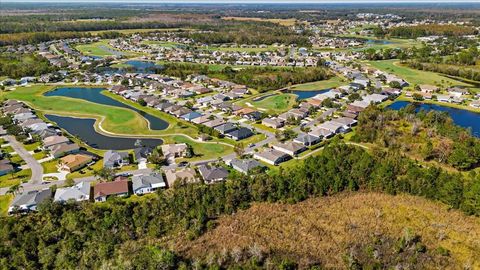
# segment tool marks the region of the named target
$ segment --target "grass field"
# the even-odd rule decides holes
[[[114,48],[108,44],[108,40],[103,40],[101,41],[89,44],[85,44],[77,45],[76,48],[78,50],[83,54],[85,55],[103,57],[118,55],[118,56],[122,55],[128,57],[136,56],[141,55],[140,53],[123,51],[120,51]]]
[[[8,208],[10,204],[13,199],[13,195],[12,194],[9,194],[5,195],[0,195],[0,217],[6,216],[8,211]]]
[[[257,95],[240,101],[235,104],[245,107],[252,107],[252,106],[258,110],[271,114],[278,114],[288,110],[293,107],[296,102],[296,95],[292,94],[282,94],[274,92],[270,97],[269,94]],[[258,101],[253,101],[257,98],[262,96],[268,96],[268,97]]]
[[[53,173],[59,172],[57,167],[58,163],[58,160],[51,160],[49,161],[48,161],[41,163],[41,167],[42,166],[44,170],[44,174]]]
[[[398,60],[386,60],[382,61],[368,61],[367,63],[371,66],[380,70],[387,72],[392,73],[404,79],[412,85],[417,84],[443,85],[444,86],[456,85],[467,86],[471,87],[472,85],[448,78],[437,73],[417,70],[407,67],[401,66]]]
[[[223,144],[211,143],[201,143],[194,141],[182,136],[173,136],[165,143],[186,143],[192,146],[196,155],[195,157],[184,160],[193,161],[197,160],[214,159],[226,155],[233,152],[233,148]]]
[[[346,81],[340,77],[336,76],[326,80],[325,80],[313,82],[302,84],[292,85],[291,90],[303,91],[307,91],[320,90],[338,87],[347,84],[347,81]]]
[[[292,94],[280,94],[269,97],[268,97],[260,101],[251,103],[256,107],[266,109],[268,112],[279,113],[283,112],[293,107],[293,106],[296,102],[296,96]]]
[[[1,176],[0,177],[0,188],[4,187],[8,187],[17,184],[24,182],[30,179],[31,175],[31,169],[25,169],[14,173],[13,175],[9,174]]]
[[[204,258],[210,254],[223,252],[227,254],[236,250],[247,250],[253,246],[266,253],[283,254],[282,258],[288,258],[299,263],[298,269],[305,268],[314,261],[326,269],[349,269],[344,257],[354,251],[360,263],[379,261],[387,270],[398,264],[405,265],[411,263],[411,259],[415,260],[416,269],[459,269],[466,265],[473,269],[480,269],[480,245],[480,218],[471,216],[467,216],[459,211],[450,209],[445,205],[418,197],[403,195],[394,196],[376,193],[347,193],[334,196],[310,199],[298,204],[257,203],[248,209],[218,219],[216,227],[194,240],[175,239],[171,241],[177,251],[188,258]],[[399,239],[418,236],[427,249],[420,255],[413,254],[406,250],[398,252]],[[378,250],[380,255],[377,260],[370,259],[374,250]],[[448,250],[449,255],[445,256],[441,250]]]

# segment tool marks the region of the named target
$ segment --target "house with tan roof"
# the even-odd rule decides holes
[[[95,202],[102,202],[106,201],[108,197],[116,196],[121,197],[128,196],[129,194],[129,181],[125,180],[117,180],[119,181],[107,182],[99,183],[94,186],[94,190],[93,194]]]
[[[179,180],[183,180],[187,183],[191,183],[198,182],[199,180],[196,173],[194,169],[190,168],[183,168],[179,170],[172,169],[170,170],[166,170],[165,173],[166,179],[169,187],[173,187],[175,182]]]
[[[60,169],[65,171],[72,172],[80,169],[86,166],[91,162],[92,162],[93,158],[91,156],[82,154],[71,154],[66,156],[65,156],[60,159]]]

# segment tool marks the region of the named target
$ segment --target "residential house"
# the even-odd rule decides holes
[[[212,183],[220,181],[224,181],[227,177],[229,172],[225,169],[226,168],[207,165],[200,165],[198,169],[200,174],[203,178],[206,183]]]
[[[60,143],[62,144],[57,144],[49,148],[50,152],[51,155],[55,158],[59,158],[68,154],[72,154],[77,153],[80,151],[80,147],[75,143]]]
[[[93,161],[93,160],[92,156],[88,155],[80,154],[71,154],[66,156],[65,156],[60,159],[60,168],[65,171],[72,172],[80,169],[86,166]]]
[[[143,175],[134,175],[132,178],[132,183],[133,193],[137,195],[140,195],[154,192],[155,190],[166,187],[166,184],[161,173],[155,173],[157,172],[149,174]]]
[[[262,120],[262,124],[268,127],[271,127],[275,129],[283,127],[285,123],[285,120],[280,119],[276,118],[265,118]]]
[[[281,143],[277,143],[272,145],[272,147],[276,150],[281,151],[289,155],[294,156],[295,156],[302,152],[306,150],[306,148],[303,144],[295,142],[289,141],[290,142]]]
[[[78,202],[83,201],[88,201],[90,197],[90,191],[91,187],[89,182],[81,182],[71,187],[61,188],[57,188],[55,193],[54,200],[56,202],[66,202],[69,200],[74,200]]]
[[[103,166],[105,168],[111,168],[120,167],[124,165],[128,165],[130,162],[130,160],[128,152],[122,152],[111,150],[107,150],[104,155]]]
[[[95,202],[102,202],[106,201],[108,197],[116,196],[121,197],[128,196],[129,194],[129,181],[125,180],[116,180],[118,181],[97,183],[94,187],[93,195],[94,197]]]
[[[187,183],[191,183],[198,182],[198,178],[197,178],[195,170],[191,168],[186,167],[178,170],[173,169],[167,170],[166,169],[165,174],[167,181],[169,187],[173,187],[175,182],[179,180],[185,181]]]
[[[217,118],[215,119],[214,119],[204,123],[202,124],[204,125],[211,128],[214,128],[221,125],[225,124],[225,120],[224,122],[223,119]]]
[[[10,214],[18,212],[25,212],[36,211],[38,205],[51,197],[52,193],[50,189],[45,189],[43,190],[34,190],[22,193],[17,195],[12,202],[9,207],[8,212]]]
[[[214,127],[214,129],[221,133],[221,134],[225,134],[237,129],[237,128],[233,123],[227,122],[227,123]]]
[[[229,162],[230,166],[234,169],[242,173],[247,174],[253,170],[257,168],[262,168],[264,167],[261,163],[254,159],[239,159],[235,158]]]
[[[14,171],[15,171],[15,169],[12,164],[11,164],[9,160],[3,159],[1,159],[0,162],[0,176],[2,176]]]
[[[241,127],[239,128],[231,131],[225,134],[225,136],[232,139],[237,141],[240,140],[250,137],[254,135],[252,131],[249,129],[245,127]]]
[[[191,121],[190,122],[197,118],[201,117],[203,115],[197,112],[193,111],[191,112],[190,112],[184,115],[182,115],[179,117],[187,121]]]
[[[419,85],[420,90],[421,92],[430,94],[434,93],[440,89],[436,86],[429,85],[423,84],[424,85]]]
[[[335,133],[327,129],[326,129],[319,127],[315,127],[317,128],[313,128],[308,134],[316,137],[323,138],[329,138],[335,134]]]
[[[43,139],[43,146],[46,150],[47,149],[56,145],[57,145],[70,142],[69,141],[68,137],[55,135],[56,136],[50,136]]]
[[[164,156],[167,157],[174,157],[172,158],[185,157],[188,153],[188,148],[187,144],[183,143],[179,143],[181,144],[167,144],[161,145],[161,148]]]
[[[321,140],[321,138],[310,134],[301,134],[294,139],[294,142],[301,144],[305,146],[311,146],[316,144],[320,142]]]
[[[281,151],[280,151],[273,149],[269,148],[261,152],[255,153],[253,157],[257,159],[272,165],[277,165],[290,159],[291,159],[291,156]]]
[[[147,159],[149,155],[153,152],[153,149],[150,147],[144,146],[142,147],[138,147],[134,149],[134,153],[133,153],[135,160],[135,162],[139,163],[143,163],[147,162]]]

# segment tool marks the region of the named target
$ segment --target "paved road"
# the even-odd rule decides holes
[[[41,182],[33,184],[34,183],[26,183],[22,185],[22,191],[39,190],[45,189],[50,187],[51,186],[56,185],[59,187],[63,186],[66,182],[64,180],[60,180],[58,181],[53,181],[49,183],[42,184]],[[151,170],[153,169],[146,168],[148,169],[143,169],[135,170],[120,172],[116,175],[124,174],[126,173],[134,175],[141,174],[147,174],[153,171]],[[73,179],[75,183],[84,182],[92,182],[98,180],[93,176],[90,176],[86,177]],[[0,195],[4,195],[8,190],[8,186],[7,188],[0,188]]]
[[[29,183],[34,184],[39,184],[42,182],[43,172],[43,168],[37,160],[25,149],[23,145],[16,140],[14,136],[8,135],[4,137],[9,143],[10,145],[14,150],[26,163],[26,167],[31,169],[32,171],[32,175],[30,180]]]

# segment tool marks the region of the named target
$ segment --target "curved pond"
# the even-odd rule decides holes
[[[324,89],[320,90],[302,91],[296,90],[292,90],[288,92],[297,95],[299,100],[306,99],[316,96],[318,94],[324,93],[329,91],[332,89]]]
[[[105,105],[113,106],[130,109],[138,113],[144,117],[149,123],[150,129],[155,130],[165,130],[168,126],[168,122],[165,121],[157,117],[118,101],[111,98],[100,93],[105,89],[101,88],[91,88],[69,87],[62,87],[45,93],[44,96],[57,96],[74,98],[81,99],[92,102]]]
[[[155,64],[154,62],[149,61],[133,60],[129,60],[124,63],[132,67],[137,71],[135,72],[144,73],[148,73],[153,71],[154,69],[163,68],[163,66]]]
[[[415,103],[410,102],[406,101],[397,101],[386,107],[391,109],[398,110],[403,108],[410,104],[414,104],[416,107],[416,111],[423,110],[427,111],[434,110],[439,111],[446,112],[450,115],[454,122],[456,124],[462,127],[471,129],[473,135],[480,138],[480,113],[444,106],[435,104]]]
[[[142,139],[123,137],[113,137],[104,135],[97,132],[94,127],[95,119],[88,119],[68,117],[52,115],[45,115],[46,118],[51,121],[57,123],[57,125],[64,129],[69,133],[80,138],[80,139],[93,148],[102,149],[120,150],[133,149],[137,140],[141,140],[142,145],[153,147],[155,147],[163,143],[162,139],[140,138]]]

